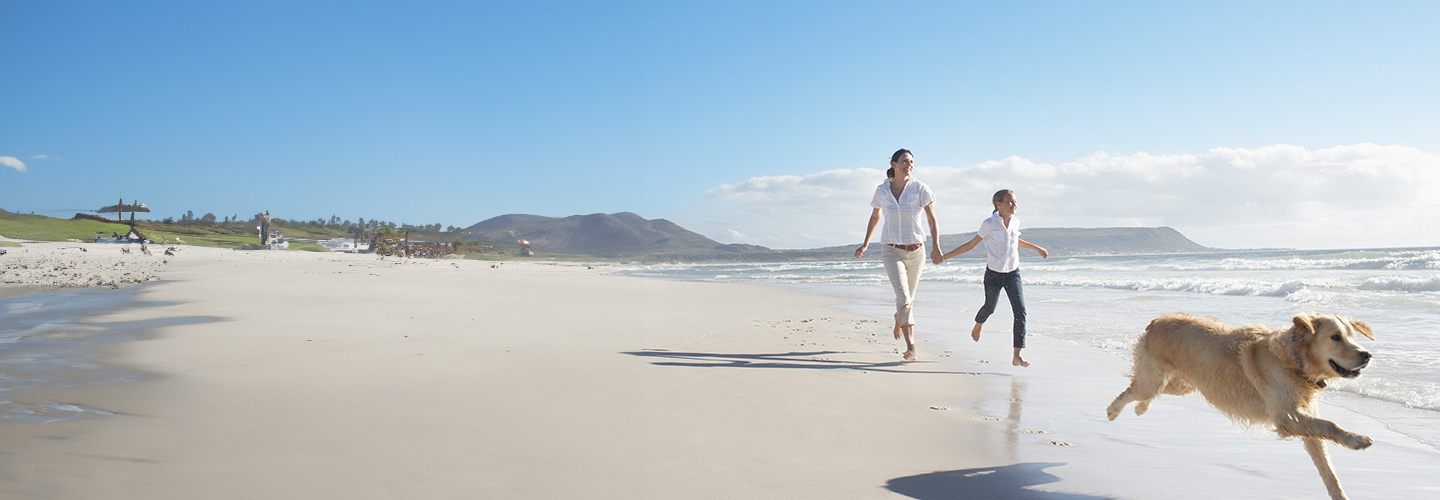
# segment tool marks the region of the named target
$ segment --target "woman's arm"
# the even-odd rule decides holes
[[[1018,242],[1019,247],[1032,249],[1037,251],[1042,258],[1048,258],[1048,251],[1042,247],[1035,245],[1024,240],[1020,239]]]
[[[855,258],[861,258],[869,243],[875,229],[880,221],[881,215],[881,209],[877,208],[874,208],[870,217],[862,244],[855,252]]]
[[[930,234],[932,238],[931,252],[931,261],[937,265],[943,263],[943,259],[940,254],[940,248],[938,238],[938,226],[937,219],[934,212],[933,202],[923,207],[927,216],[929,226]]]
[[[942,261],[961,255],[973,249],[981,242],[983,238],[977,235],[969,241],[942,255]]]

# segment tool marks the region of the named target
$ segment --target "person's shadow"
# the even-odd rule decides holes
[[[1108,498],[1099,496],[1031,490],[1026,487],[1055,482],[1060,478],[1043,471],[1047,468],[1063,465],[1063,463],[1020,463],[1011,465],[936,472],[893,479],[887,482],[886,488],[896,493],[921,500],[963,500],[967,499],[1002,500],[1099,500]]]

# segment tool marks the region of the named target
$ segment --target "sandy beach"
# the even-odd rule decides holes
[[[845,303],[773,287],[627,277],[579,264],[379,259],[372,255],[185,248],[141,284],[134,297],[148,306],[112,309],[82,320],[92,324],[155,324],[138,339],[107,344],[97,361],[135,375],[127,383],[25,387],[8,392],[9,402],[33,408],[62,404],[111,416],[37,423],[0,420],[0,495],[6,498],[221,499],[290,498],[981,498],[1020,499],[1149,498],[1324,498],[1324,489],[1298,442],[1277,440],[1267,431],[1237,429],[1197,397],[1161,399],[1145,417],[1105,421],[1102,407],[1126,385],[1124,360],[1090,354],[1064,342],[1032,339],[1032,369],[1009,367],[1005,342],[970,343],[955,326],[965,319],[945,311],[922,311],[921,362],[901,362],[888,323],[844,308]],[[1322,414],[1378,442],[1364,453],[1331,447],[1340,477],[1353,498],[1432,498],[1440,493],[1440,452],[1327,404]],[[71,244],[26,244],[27,251],[58,253]]]

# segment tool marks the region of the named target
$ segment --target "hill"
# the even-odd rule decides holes
[[[521,239],[529,241],[533,250],[542,253],[584,255],[612,258],[631,257],[660,254],[706,254],[733,255],[748,251],[770,252],[768,248],[746,245],[730,245],[722,244],[664,219],[648,220],[634,213],[578,215],[560,218],[521,214],[509,214],[488,219],[464,229],[468,233],[463,239],[495,241],[510,243]]]
[[[663,219],[648,220],[636,214],[626,213],[578,215],[561,218],[521,214],[510,214],[491,218],[466,228],[466,240],[512,242],[522,239],[529,241],[535,252],[655,261],[718,262],[833,260],[853,258],[854,246],[843,246],[796,250],[774,250],[763,246],[739,244],[722,244]],[[1216,250],[1195,243],[1168,226],[1147,228],[1035,228],[1022,231],[1026,240],[1046,248],[1054,255],[1149,254],[1204,252]],[[975,232],[941,235],[941,246],[949,250],[971,239]],[[866,257],[879,259],[879,244],[873,243]],[[984,255],[973,250],[969,256]]]
[[[1061,256],[1187,253],[1209,252],[1220,250],[1200,245],[1190,240],[1178,231],[1169,227],[1129,227],[1125,228],[1044,228],[1022,229],[1022,239],[1048,249],[1051,255]],[[855,246],[839,246],[808,250],[796,250],[787,252],[803,252],[816,255],[828,255],[837,258],[844,256],[853,256]],[[976,232],[943,235],[939,236],[942,249],[948,251],[972,239]],[[867,252],[867,258],[873,253],[878,255],[879,245],[873,242]],[[983,249],[976,249],[965,255],[984,257]]]

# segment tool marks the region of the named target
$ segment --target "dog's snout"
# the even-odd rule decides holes
[[[1359,355],[1362,361],[1363,362],[1367,362],[1371,359],[1372,355],[1369,351],[1359,351]]]

